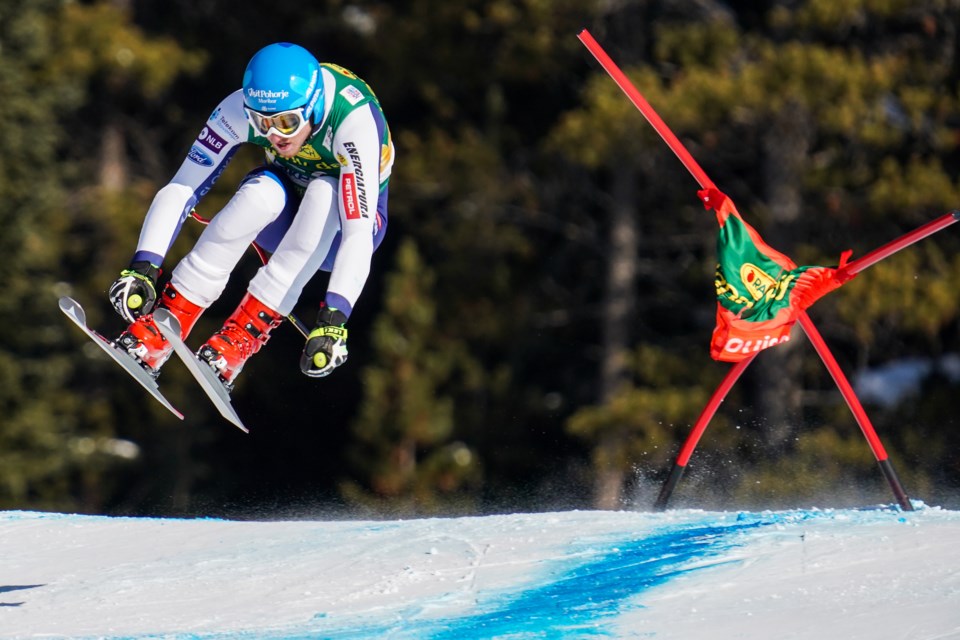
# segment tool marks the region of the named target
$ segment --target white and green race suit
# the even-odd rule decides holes
[[[190,213],[211,188],[241,144],[247,143],[265,147],[266,164],[248,173],[234,196],[214,217],[194,247],[174,269],[170,282],[190,301],[205,308],[220,296],[232,271],[248,246],[254,241],[273,255],[249,283],[248,292],[282,315],[290,314],[305,284],[320,270],[331,271],[325,302],[349,315],[369,275],[371,257],[386,231],[388,185],[395,153],[386,121],[376,97],[364,81],[338,65],[323,63],[324,102],[323,119],[294,158],[279,157],[267,138],[258,135],[245,116],[242,89],[230,94],[214,109],[173,179],[156,194],[143,224],[133,261],[148,261],[159,266]]]

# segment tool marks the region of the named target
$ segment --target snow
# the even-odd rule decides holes
[[[754,512],[669,511],[661,513],[583,511],[408,520],[252,521],[121,518],[18,511],[0,512],[0,638],[176,638],[180,639],[393,638],[580,638],[897,639],[912,640],[960,638],[960,513],[918,503],[914,513],[885,505],[867,509],[808,509]]]

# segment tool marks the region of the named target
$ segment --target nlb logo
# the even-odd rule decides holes
[[[198,141],[204,146],[216,153],[218,153],[223,149],[227,142],[208,127],[204,127],[198,136]]]

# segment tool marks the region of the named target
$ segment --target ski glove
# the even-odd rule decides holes
[[[322,306],[319,313],[316,327],[309,335],[300,362],[301,369],[305,375],[312,377],[325,377],[347,360],[348,355],[346,343],[348,333],[345,327],[346,317],[340,310]]]
[[[143,315],[150,313],[156,301],[156,286],[160,271],[159,267],[146,261],[139,261],[131,264],[129,268],[121,272],[120,276],[111,286],[108,293],[109,299],[118,313],[128,322],[134,322]]]

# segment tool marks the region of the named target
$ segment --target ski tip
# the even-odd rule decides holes
[[[154,322],[160,331],[172,344],[174,351],[185,365],[190,373],[226,420],[244,432],[250,433],[237,414],[231,403],[228,388],[207,363],[200,361],[184,342],[182,338],[180,324],[176,316],[165,309],[160,308],[153,312]]]
[[[181,326],[177,317],[165,309],[161,308],[154,311],[153,316],[155,323],[163,334],[169,338],[171,335],[179,337],[181,333]]]
[[[59,298],[58,305],[61,311],[76,322],[83,326],[86,326],[86,322],[85,313],[81,305],[71,298],[66,296]]]

